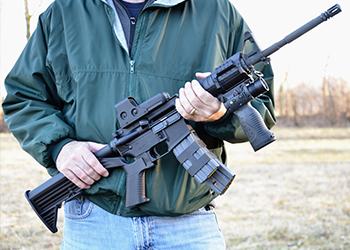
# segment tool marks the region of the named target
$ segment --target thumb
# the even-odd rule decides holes
[[[107,145],[105,144],[98,143],[92,142],[87,142],[89,146],[90,151],[94,153],[98,151]]]
[[[208,72],[204,73],[198,72],[195,74],[197,78],[201,80],[210,75],[212,73]]]

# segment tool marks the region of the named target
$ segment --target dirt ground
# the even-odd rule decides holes
[[[345,250],[350,248],[350,128],[344,128],[297,128],[275,128],[274,132],[278,140],[255,153],[249,143],[227,145],[230,170],[236,173],[236,178],[227,192],[216,200],[218,222],[224,234],[228,249],[292,249]],[[37,186],[49,178],[46,171],[28,155],[20,149],[18,144],[10,134],[1,134],[0,205],[0,243],[1,249],[59,249],[62,239],[63,215],[60,209],[58,225],[59,230],[58,234],[51,234],[37,217],[24,198],[24,192]]]

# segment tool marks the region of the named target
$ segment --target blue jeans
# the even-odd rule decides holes
[[[199,250],[214,249],[218,250],[225,249],[225,242],[216,220],[216,216],[213,210],[206,211],[204,208],[192,213],[178,217],[158,217],[154,216],[144,217],[123,217],[109,213],[99,207],[86,199],[83,198],[67,202],[64,207],[65,212],[64,229],[63,235],[64,239],[60,250],[108,250],[112,249],[131,250],[164,250],[168,249],[175,250],[181,249],[186,250],[198,249]]]

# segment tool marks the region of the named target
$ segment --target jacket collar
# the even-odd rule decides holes
[[[160,4],[166,6],[174,6],[182,2],[184,2],[187,0],[156,0],[154,4]]]
[[[182,2],[184,2],[187,0],[157,0],[152,4],[155,4],[167,6],[174,6]],[[111,1],[105,0],[101,0],[101,1],[107,3],[107,4]]]
[[[100,0],[110,6],[113,9],[114,13],[114,21],[113,25],[114,27],[114,31],[123,48],[128,52],[128,48],[124,32],[122,27],[121,22],[118,16],[116,9],[114,5],[113,0]],[[153,6],[172,7],[188,0],[156,0],[150,5]]]

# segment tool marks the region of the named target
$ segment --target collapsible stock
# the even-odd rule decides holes
[[[28,190],[24,193],[27,200],[31,206],[38,216],[46,226],[52,233],[58,232],[56,224],[57,224],[58,210],[61,206],[63,202],[66,202],[83,195],[83,190],[77,186],[63,175],[61,172],[32,190]],[[109,145],[108,145],[103,148],[95,153],[95,156],[100,159],[103,159],[103,157],[108,157],[114,154]],[[121,164],[119,165],[112,165],[113,168],[124,166]],[[105,167],[110,168],[112,167],[110,166]]]
[[[27,200],[31,206],[38,216],[46,226],[52,233],[58,232],[56,224],[57,224],[58,210],[61,206],[63,201],[68,201],[82,195],[82,190],[70,181],[61,173],[56,175],[33,190],[29,190],[25,192],[25,196]]]

